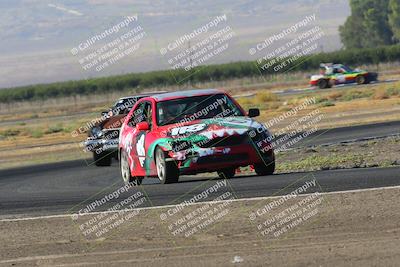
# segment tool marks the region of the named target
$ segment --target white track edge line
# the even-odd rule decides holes
[[[274,199],[280,198],[285,195],[281,195],[277,196],[254,197],[250,198],[241,198],[229,200],[209,201],[200,202],[188,204],[184,206],[191,206],[207,204],[216,203],[223,203],[228,201],[233,202],[248,201],[252,201]],[[386,190],[393,189],[400,189],[400,185],[396,186],[392,186],[373,188],[358,189],[341,191],[325,192],[318,192],[322,195],[330,195],[339,194],[354,193],[372,191]],[[31,217],[20,218],[6,219],[0,219],[0,222],[8,222],[23,221],[43,219],[62,218],[67,217],[71,217],[78,214],[72,213],[70,214],[62,214],[50,215]],[[147,210],[160,209],[173,208],[180,204],[172,205],[157,206],[147,207],[132,209],[127,209],[122,211],[127,212],[137,210]],[[114,213],[121,212],[121,210],[114,211],[106,211],[92,212],[79,215],[79,217],[84,216],[96,215],[100,214],[109,213]],[[301,196],[299,197],[308,196],[315,193],[309,193],[307,194],[301,194],[297,196]]]

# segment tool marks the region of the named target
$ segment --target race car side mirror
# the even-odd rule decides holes
[[[136,124],[136,127],[138,131],[145,131],[149,130],[149,126],[148,122],[140,122]]]
[[[257,108],[251,108],[250,110],[249,108],[248,116],[252,118],[253,117],[261,116],[260,115],[260,110]]]

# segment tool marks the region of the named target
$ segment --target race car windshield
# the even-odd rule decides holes
[[[138,98],[123,98],[116,102],[114,106],[124,106],[122,105],[127,106],[132,106],[136,103],[137,99]]]
[[[157,124],[161,126],[164,125],[191,121],[200,119],[204,119],[235,116],[244,116],[244,115],[240,108],[228,97],[224,94],[218,94],[214,95],[210,95],[189,97],[179,99],[163,101],[157,104]]]
[[[352,72],[353,71],[350,67],[343,65],[340,67],[347,72]]]

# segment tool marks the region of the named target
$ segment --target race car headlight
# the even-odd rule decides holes
[[[100,128],[101,127],[93,127],[90,132],[91,136],[96,138],[100,138],[102,137],[104,133],[103,132]]]

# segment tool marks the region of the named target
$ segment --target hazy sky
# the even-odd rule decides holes
[[[216,17],[226,15],[226,20],[213,27],[209,28],[207,34],[215,33],[223,29],[229,29],[235,35],[226,42],[230,45],[219,54],[205,61],[205,64],[257,59],[249,55],[249,49],[256,44],[289,27],[308,16],[315,14],[317,20],[303,29],[318,26],[326,33],[318,42],[319,48],[326,51],[338,49],[341,45],[337,29],[349,14],[348,0],[246,0],[194,1],[180,0],[158,1],[98,0],[45,1],[41,0],[1,0],[0,5],[0,87],[9,87],[30,84],[77,79],[84,79],[90,77],[171,68],[170,59],[178,54],[176,50],[165,55],[160,54],[160,49],[166,47],[178,38],[191,33],[214,20]],[[114,48],[109,44],[126,33],[125,39],[140,45],[132,47],[127,55],[98,70],[83,66],[92,52],[109,45],[108,49]],[[181,46],[180,51],[189,44],[193,46],[204,39],[206,34],[199,34]],[[128,17],[138,17],[127,26],[113,32],[113,27],[122,23]],[[81,52],[79,46],[92,38],[99,39]],[[288,41],[296,35],[290,34],[280,41]],[[75,47],[80,51],[76,56],[70,52]],[[141,33],[141,38],[137,37],[136,41],[132,38]],[[136,33],[127,34],[136,28]],[[103,38],[96,38],[102,34]]]

